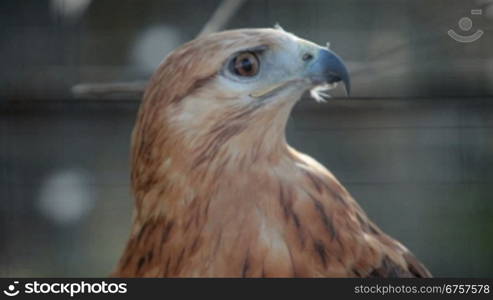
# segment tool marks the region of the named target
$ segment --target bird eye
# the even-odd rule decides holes
[[[250,77],[254,76],[258,73],[260,64],[259,60],[256,54],[252,52],[244,52],[235,57],[232,62],[233,71],[236,75],[244,77]]]

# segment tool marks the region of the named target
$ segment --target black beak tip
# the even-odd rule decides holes
[[[351,84],[349,78],[345,79],[347,80],[343,80],[343,81],[345,88],[346,96],[348,96],[348,98],[351,94]]]
[[[329,78],[328,82],[329,84],[342,82],[344,84],[344,88],[346,95],[346,96],[350,96],[351,90],[351,85],[349,77],[347,73],[343,73],[345,74],[339,75],[332,74]]]
[[[327,79],[328,83],[342,82],[345,86],[345,91],[347,96],[349,96],[351,92],[351,84],[350,79],[349,72],[343,60],[335,53],[328,49],[322,49],[320,55],[320,61],[321,65],[325,68],[326,72],[328,71],[328,77]]]

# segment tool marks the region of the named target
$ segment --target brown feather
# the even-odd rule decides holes
[[[286,142],[284,131],[293,103],[289,104],[281,101],[267,105],[256,103],[241,106],[231,100],[233,96],[216,84],[218,73],[227,58],[238,50],[259,45],[268,45],[273,48],[279,47],[287,40],[286,33],[275,30],[251,30],[225,32],[198,39],[186,44],[172,53],[157,70],[146,90],[133,133],[132,184],[136,200],[136,211],[132,233],[114,276],[125,277],[370,277],[380,276],[427,277],[431,274],[399,243],[386,235],[372,223],[346,190],[331,173],[313,159],[289,147]]]

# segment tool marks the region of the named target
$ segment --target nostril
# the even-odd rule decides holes
[[[305,53],[302,58],[304,62],[305,61],[309,61],[313,59],[314,58],[312,54],[310,53]]]

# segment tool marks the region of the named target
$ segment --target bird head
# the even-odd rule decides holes
[[[348,72],[342,60],[329,49],[298,37],[279,28],[268,29],[243,29],[220,32],[197,38],[179,47],[165,58],[152,77],[145,93],[134,132],[133,150],[134,164],[134,179],[150,167],[151,161],[158,166],[176,164],[178,160],[184,169],[194,169],[201,165],[211,166],[218,157],[237,159],[245,153],[253,160],[272,154],[285,145],[284,131],[291,109],[307,90],[317,97],[320,90],[342,82],[349,93],[350,85]]]
[[[325,88],[329,89],[341,81],[345,84],[346,92],[350,91],[350,84],[348,72],[342,60],[327,47],[323,47],[286,32],[280,29],[259,29],[228,31],[212,35],[203,39],[198,39],[185,46],[183,50],[196,45],[205,57],[204,61],[208,66],[200,70],[202,79],[199,86],[212,93],[212,99],[219,100],[218,98],[236,100],[226,104],[263,107],[279,101],[294,102],[300,98],[301,94],[307,90],[313,90],[312,95],[318,97],[317,92]],[[210,100],[207,94],[201,95]],[[179,49],[177,54],[182,53]]]
[[[230,105],[241,106],[260,106],[281,100],[288,101],[297,101],[305,90],[314,90],[318,91],[322,88],[331,88],[341,81],[345,84],[346,92],[349,93],[350,83],[348,72],[341,58],[329,49],[298,37],[279,28],[273,29],[246,29],[226,31],[199,38],[185,44],[171,53],[164,61],[154,76],[153,85],[159,85],[161,89],[172,93],[166,97],[172,102],[192,102],[188,99],[201,99],[201,103],[219,102],[224,108]],[[234,100],[226,102],[228,98]]]

